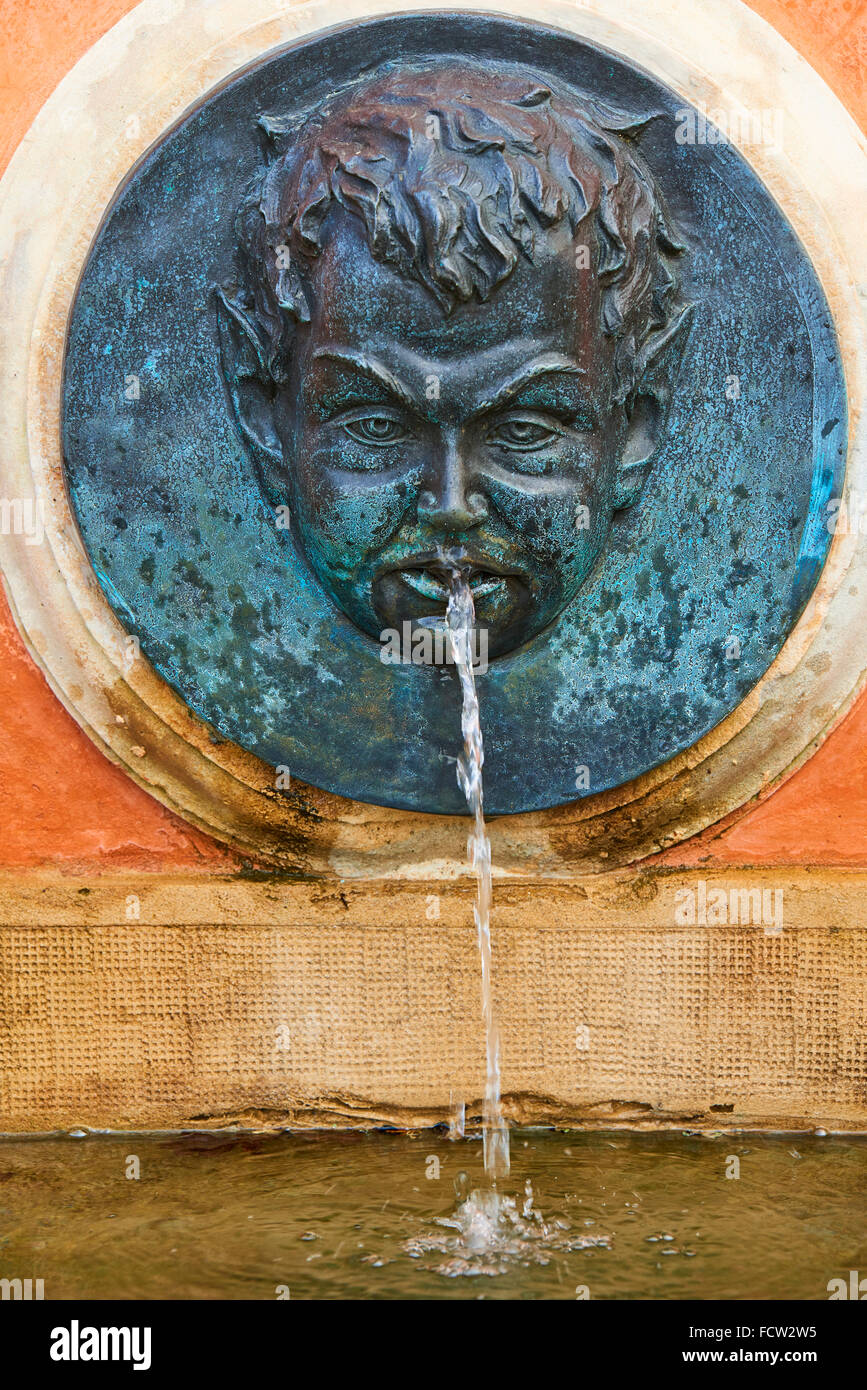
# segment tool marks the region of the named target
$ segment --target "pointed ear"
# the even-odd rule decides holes
[[[636,384],[626,403],[628,430],[615,487],[615,508],[620,509],[633,505],[639,496],[647,477],[653,456],[662,440],[674,385],[692,321],[693,306],[688,304],[676,319],[663,330],[651,334],[642,346],[637,364]]]
[[[275,481],[274,470],[283,468],[282,448],[275,428],[274,405],[276,385],[266,364],[266,347],[256,326],[241,307],[225,295],[221,289],[215,289],[215,298],[222,373],[232,404],[234,416],[240,433],[270,497]]]

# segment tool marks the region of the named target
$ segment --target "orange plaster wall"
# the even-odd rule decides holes
[[[101,867],[162,871],[177,868],[217,871],[240,864],[238,858],[163,808],[99,753],[59,704],[25,650],[4,600],[0,597],[0,867],[58,866],[72,873]],[[774,794],[735,823],[710,831],[663,857],[667,863],[803,863],[867,865],[867,693],[809,763]],[[132,6],[131,0],[0,0],[0,172],[50,92],[78,58]],[[806,56],[867,130],[867,88],[863,79],[867,57],[867,0],[752,0],[753,7]]]

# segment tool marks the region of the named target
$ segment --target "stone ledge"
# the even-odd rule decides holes
[[[230,925],[244,929],[268,925],[323,925],[374,928],[472,928],[475,882],[467,871],[455,878],[345,880],[291,879],[274,874],[228,875],[206,873],[69,875],[56,873],[0,874],[0,926],[76,927],[132,924],[156,926]],[[686,889],[743,893],[784,892],[784,930],[812,927],[866,926],[867,868],[727,868],[716,863],[697,869],[651,867],[561,878],[495,877],[495,929],[536,926],[591,930],[615,927],[677,930],[685,926],[674,916],[680,890]]]

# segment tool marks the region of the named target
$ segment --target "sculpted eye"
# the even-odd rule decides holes
[[[386,446],[394,444],[408,437],[408,433],[400,422],[388,416],[371,415],[344,422],[343,428],[357,442],[378,446]]]
[[[488,442],[514,451],[529,452],[537,450],[549,445],[562,436],[561,431],[536,419],[513,417],[500,422],[490,430],[487,437]]]

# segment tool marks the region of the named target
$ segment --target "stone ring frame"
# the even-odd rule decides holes
[[[80,61],[43,108],[3,179],[0,219],[7,332],[0,363],[3,415],[0,496],[35,503],[46,540],[15,534],[0,536],[0,561],[15,619],[55,692],[95,743],[168,807],[248,854],[292,873],[348,877],[450,877],[462,872],[464,829],[460,820],[361,804],[302,785],[277,793],[272,769],[231,743],[214,741],[212,733],[135,651],[107,603],[82,546],[66,494],[60,448],[61,381],[66,328],[78,278],[105,209],[130,168],[193,104],[264,52],[357,18],[402,13],[401,5],[274,5],[271,0],[143,1]],[[779,35],[736,0],[669,5],[601,0],[593,5],[546,4],[532,18],[619,52],[695,105],[750,110],[777,107],[786,112],[784,149],[755,145],[741,151],[785,214],[809,255],[832,310],[845,372],[850,414],[847,489],[867,497],[864,427],[865,324],[857,293],[867,263],[859,220],[867,186],[866,143],[836,98]],[[867,545],[857,533],[835,535],[827,564],[805,610],[772,666],[730,717],[685,753],[624,786],[554,810],[504,817],[491,825],[494,860],[503,874],[557,876],[617,867],[677,842],[749,803],[800,764],[848,708],[867,676]],[[497,12],[523,18],[521,5],[502,4]],[[742,53],[761,56],[761,63],[742,64]],[[485,11],[487,7],[464,3],[455,9]]]

